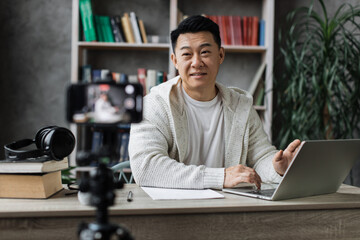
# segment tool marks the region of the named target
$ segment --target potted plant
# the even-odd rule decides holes
[[[341,5],[332,17],[329,17],[323,0],[319,0],[321,12],[316,12],[313,8],[313,1],[309,7],[298,8],[288,14],[287,19],[288,25],[285,30],[279,32],[280,51],[281,55],[277,62],[280,67],[279,72],[274,81],[274,93],[277,98],[274,108],[275,121],[278,121],[280,128],[273,131],[278,133],[274,143],[282,149],[294,139],[298,138],[302,140],[310,139],[351,138],[358,136],[360,129],[360,6],[353,6],[346,4]]]

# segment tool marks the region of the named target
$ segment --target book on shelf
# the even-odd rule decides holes
[[[124,73],[120,73],[120,83],[124,84],[129,83],[128,76],[128,75]]]
[[[156,82],[157,76],[156,78],[157,71],[153,69],[147,69],[146,80],[146,91],[147,95],[149,93],[151,88],[157,85]]]
[[[143,94],[145,97],[146,93],[146,69],[144,68],[138,68],[137,71],[137,77],[138,83],[140,83],[142,85],[144,93],[143,91]]]
[[[231,39],[231,43],[232,45],[236,45],[236,33],[237,29],[235,28],[236,24],[235,20],[235,16],[228,16],[229,20],[229,30],[231,34],[230,35]]]
[[[96,33],[94,21],[91,4],[91,0],[79,0],[79,8],[81,19],[83,32],[84,32],[85,41],[95,41],[97,40],[96,35]]]
[[[264,104],[264,100],[265,92],[264,83],[265,82],[261,81],[258,86],[258,87],[255,92],[254,95],[254,105],[257,106],[263,106]]]
[[[169,43],[169,38],[168,36],[152,35],[147,35],[148,44],[149,43]]]
[[[40,158],[21,161],[17,161],[7,160],[0,161],[0,173],[41,173],[57,171],[62,170],[69,168],[69,162],[67,157],[61,160],[49,160],[46,158],[41,158],[40,156]]]
[[[103,141],[104,135],[102,131],[95,131],[93,132],[92,141],[91,150],[92,152],[96,152],[100,149],[103,144]]]
[[[121,21],[119,16],[111,16],[110,19],[112,31],[114,37],[114,41],[117,42],[125,42],[125,40],[123,36],[121,25]]]
[[[61,181],[61,171],[54,171],[56,172],[27,174],[21,173],[8,173],[0,174],[0,198],[29,198],[44,199],[50,197],[64,188]]]
[[[178,8],[177,9],[177,17],[176,21],[177,25],[176,23],[177,26],[181,21],[185,19],[184,17],[184,13]]]
[[[248,18],[249,17],[245,16],[242,19],[242,25],[243,39],[243,43],[244,45],[248,45]]]
[[[248,91],[253,97],[253,105],[257,106],[261,106],[264,105],[265,85],[264,81],[265,77],[264,75],[265,75],[266,64],[264,61],[259,67],[253,79]]]
[[[140,82],[138,82],[138,78],[137,74],[128,74],[128,82],[131,83],[135,83],[133,84],[138,83]]]
[[[82,68],[82,78],[81,78],[83,83],[91,83],[92,81],[92,72],[91,65],[87,64],[88,65],[83,65]]]
[[[164,72],[162,71],[157,71],[156,74],[156,85],[158,85],[164,82]]]
[[[135,43],[135,39],[131,24],[130,18],[128,13],[124,13],[122,18],[121,19],[122,25],[124,32],[127,44],[128,43]]]
[[[248,92],[252,95],[254,95],[255,91],[257,88],[263,76],[264,71],[265,71],[266,64],[264,61],[259,67],[256,72],[253,79],[252,78],[251,84],[248,90]]]
[[[265,46],[265,22],[262,18],[260,21],[259,19],[259,41],[258,45],[261,46]]]
[[[100,16],[95,15],[94,18],[94,22],[96,31],[97,39],[100,42],[105,42],[105,38],[102,27],[101,28],[101,23]]]
[[[123,84],[127,84],[128,82],[128,78],[127,74],[123,73],[113,72],[111,72],[112,76],[112,80],[116,82],[117,83]]]
[[[256,16],[252,17],[251,18],[251,24],[252,24],[250,28],[252,30],[251,33],[251,42],[250,42],[252,46],[254,46],[258,45],[258,39],[259,23],[259,18]]]
[[[239,16],[234,16],[233,18],[234,34],[235,45],[243,45],[243,40],[241,24],[241,17]]]
[[[138,19],[135,13],[134,12],[130,12],[130,20],[132,29],[134,34],[135,40],[135,42],[140,44],[141,43],[143,42],[142,39],[139,26],[138,23]]]
[[[105,35],[106,42],[115,42],[111,25],[110,17],[108,16],[100,16],[101,22],[102,23],[101,25],[103,29],[103,31]]]
[[[139,25],[141,36],[142,37],[143,43],[148,43],[146,32],[143,20],[140,19],[139,21]]]
[[[107,81],[112,80],[112,75],[109,69],[93,69],[92,72],[92,82]]]
[[[97,37],[100,43],[101,42],[114,42],[114,40],[113,36],[110,22],[110,18],[107,16],[100,16],[96,15],[94,16],[95,22],[95,24],[97,32]]]
[[[129,132],[125,132],[121,134],[121,138],[120,153],[120,157],[119,162],[121,162],[129,160],[128,150],[129,138]]]

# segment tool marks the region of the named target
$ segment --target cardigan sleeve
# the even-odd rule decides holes
[[[201,189],[206,188],[212,188],[221,189],[223,185],[224,175],[224,168],[207,168],[202,165],[198,166],[194,165],[186,165],[180,162],[179,159],[173,124],[171,113],[167,104],[159,97],[148,96],[144,100],[144,120],[138,124],[132,124],[130,133],[129,150],[130,162],[133,175],[136,182],[139,186],[174,188]]]
[[[263,182],[278,182],[281,180],[281,176],[276,172],[273,166],[272,161],[273,156],[275,155],[277,151],[275,147],[269,142],[268,137],[263,128],[262,123],[255,109],[252,108],[249,115],[248,124],[249,126],[248,141],[247,163],[250,167],[254,168],[261,178]]]

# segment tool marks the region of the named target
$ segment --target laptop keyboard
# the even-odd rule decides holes
[[[249,192],[253,194],[261,195],[265,196],[270,197],[272,196],[275,190],[276,189],[267,189],[263,190],[256,190]]]

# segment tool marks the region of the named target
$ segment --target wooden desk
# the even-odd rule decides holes
[[[218,240],[231,239],[360,239],[360,188],[343,185],[337,193],[333,194],[297,199],[276,202],[261,200],[224,193],[226,199],[190,200],[172,200],[154,201],[140,188],[132,184],[117,192],[116,205],[110,208],[110,222],[120,224],[127,227],[136,239],[214,239]],[[0,199],[0,239],[77,239],[77,226],[82,221],[93,222],[95,209],[91,207],[81,205],[78,201],[76,195],[64,196],[68,190],[64,190],[51,198],[46,200]],[[129,190],[133,191],[134,201],[126,202],[126,196]]]

